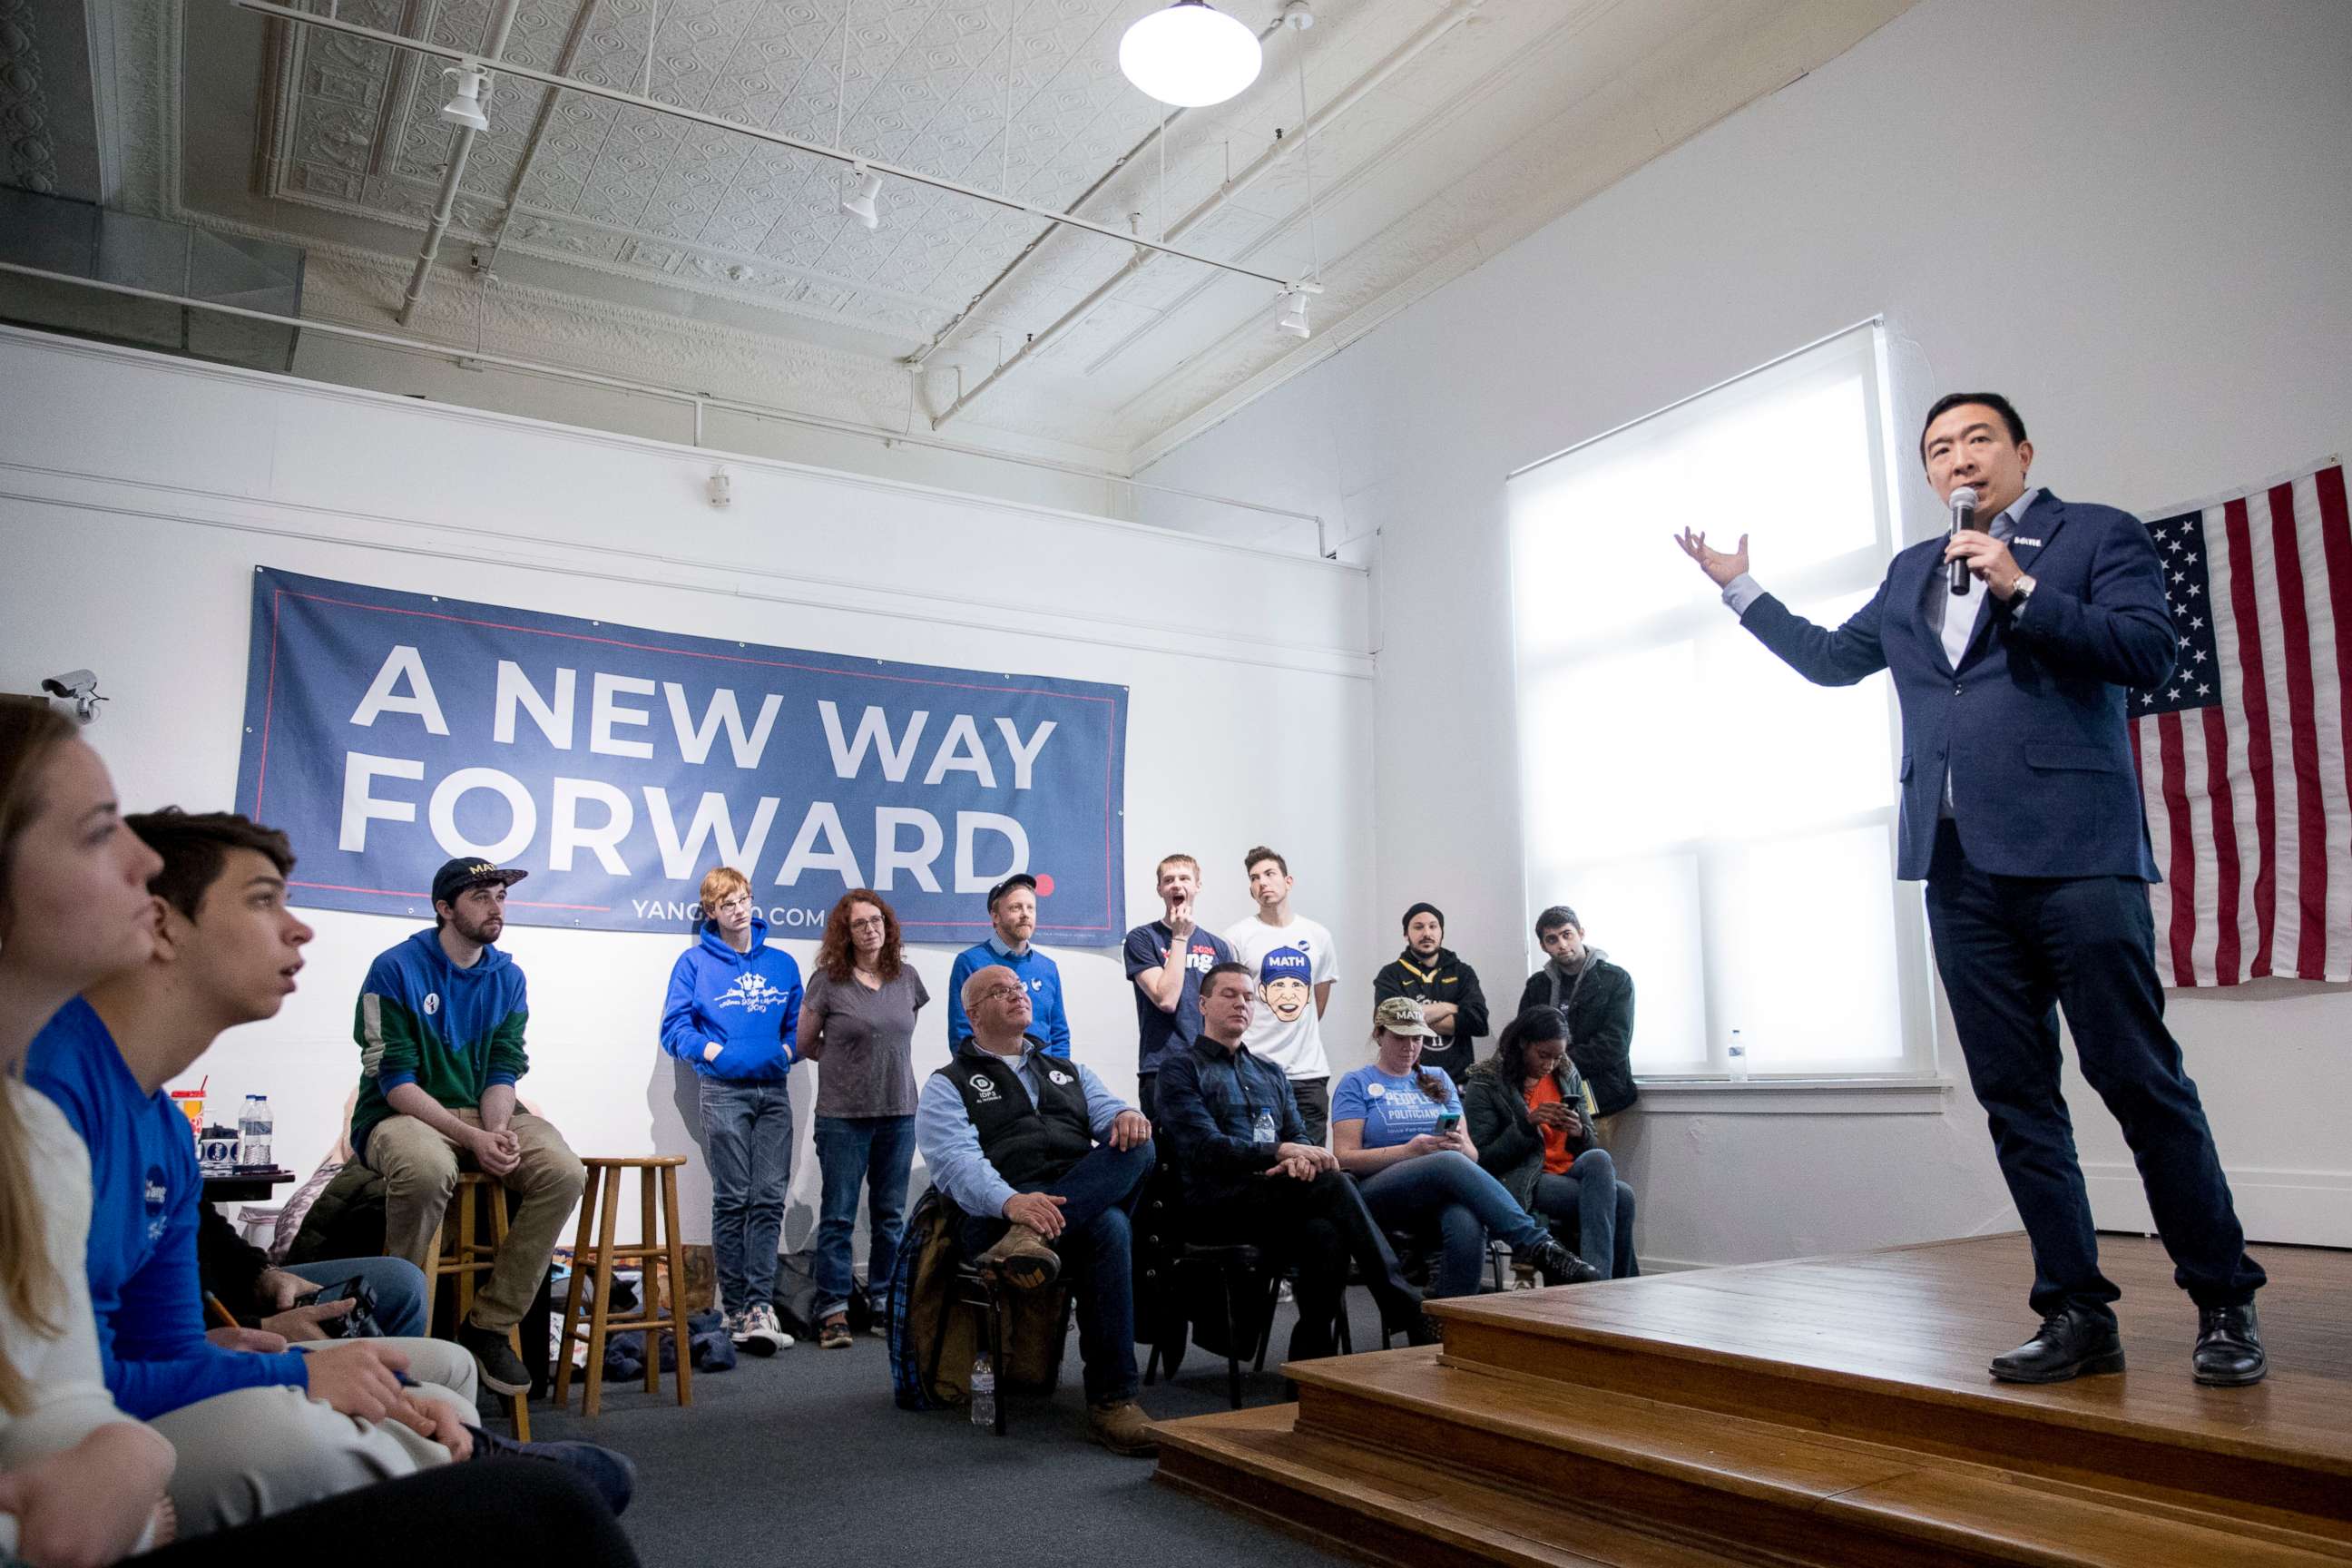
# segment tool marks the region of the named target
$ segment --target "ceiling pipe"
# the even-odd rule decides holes
[[[689,404],[696,411],[697,447],[700,446],[701,412],[707,407],[872,439],[1008,463],[1311,523],[1318,531],[1318,553],[1327,559],[1335,558],[1324,546],[1325,519],[1316,514],[1136,479],[1126,474],[1055,459],[1008,452],[677,388],[367,329],[289,316],[186,295],[179,295],[0,260],[0,272],[51,282],[72,284],[115,295],[205,310],[298,330],[380,344],[449,361],[460,366],[490,365]]]
[[[574,91],[746,136],[848,165],[860,165],[874,172],[1038,217],[1056,225],[1085,229],[1127,245],[1139,247],[1283,288],[1293,287],[1294,280],[1147,239],[1113,227],[916,169],[572,77],[562,76],[513,63],[498,66],[498,75]],[[459,63],[473,57],[463,51],[414,37],[298,10],[272,0],[228,0],[233,8]]]
[[[560,95],[557,89],[547,89],[508,188],[482,269],[485,273],[494,269],[515,214],[515,208],[555,111]],[[554,68],[559,74],[570,74],[596,7],[596,0],[585,0],[576,14]]]
[[[1031,238],[1024,247],[922,347],[907,357],[906,363],[919,367],[929,358],[953,343],[984,301],[1006,283],[1058,228],[1050,225]],[[1064,209],[1066,215],[1074,216],[1159,140],[1173,123],[1190,111],[1185,107],[1174,107],[1145,136],[1111,163],[1099,177]],[[1287,16],[1279,16],[1257,35],[1262,46],[1286,25]]]
[[[452,221],[456,199],[478,131],[471,125],[457,127],[435,210],[396,316],[397,324],[408,325],[425,292],[439,247]],[[520,0],[502,0],[487,28],[478,58],[494,74],[520,8]]]
[[[1308,118],[1295,134],[1281,139],[1166,231],[1166,239],[1176,240],[1257,182],[1294,147],[1299,147],[1475,13],[1485,0],[1458,0]],[[1152,260],[1152,251],[1139,251],[1106,281],[1045,329],[1030,336],[1021,348],[929,421],[936,431],[1084,320]]]

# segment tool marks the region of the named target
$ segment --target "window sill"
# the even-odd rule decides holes
[[[1759,1079],[1738,1082],[1720,1079],[1639,1079],[1640,1106],[1651,1114],[1686,1115],[1748,1114],[1809,1115],[1941,1115],[1957,1081],[1939,1077],[1878,1079]]]

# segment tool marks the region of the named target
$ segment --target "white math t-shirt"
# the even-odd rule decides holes
[[[1294,915],[1289,924],[1276,928],[1254,914],[1223,932],[1239,961],[1250,968],[1258,984],[1252,1019],[1244,1037],[1244,1046],[1295,1079],[1328,1078],[1330,1073],[1314,1001],[1314,988],[1337,979],[1336,950],[1328,931],[1315,921]]]

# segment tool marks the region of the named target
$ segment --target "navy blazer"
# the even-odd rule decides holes
[[[2126,724],[2127,691],[2159,685],[2177,658],[2162,563],[2144,524],[2130,514],[2105,506],[2065,502],[2045,489],[2020,520],[2011,552],[2037,585],[2022,612],[1989,596],[1957,672],[1926,609],[1930,595],[1950,596],[1941,535],[1898,552],[1873,600],[1833,632],[1801,619],[1769,593],[1748,606],[1741,624],[1799,673],[1820,685],[1851,685],[1883,668],[1892,671],[1904,724],[1897,878],[1922,880],[1930,868],[1948,763],[1957,829],[1969,863],[1987,874],[2050,877],[2116,875],[2158,881]]]

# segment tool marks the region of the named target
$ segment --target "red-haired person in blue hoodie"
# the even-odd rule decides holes
[[[706,1160],[711,1176],[713,1246],[726,1325],[733,1342],[754,1353],[770,1354],[793,1343],[773,1310],[772,1292],[794,1145],[788,1075],[798,1058],[795,1036],[803,991],[800,968],[788,952],[766,945],[767,921],[754,911],[749,880],[734,868],[719,867],[707,873],[699,889],[703,922],[698,939],[674,965],[662,1020],[663,1049],[693,1065],[698,1074]]]

